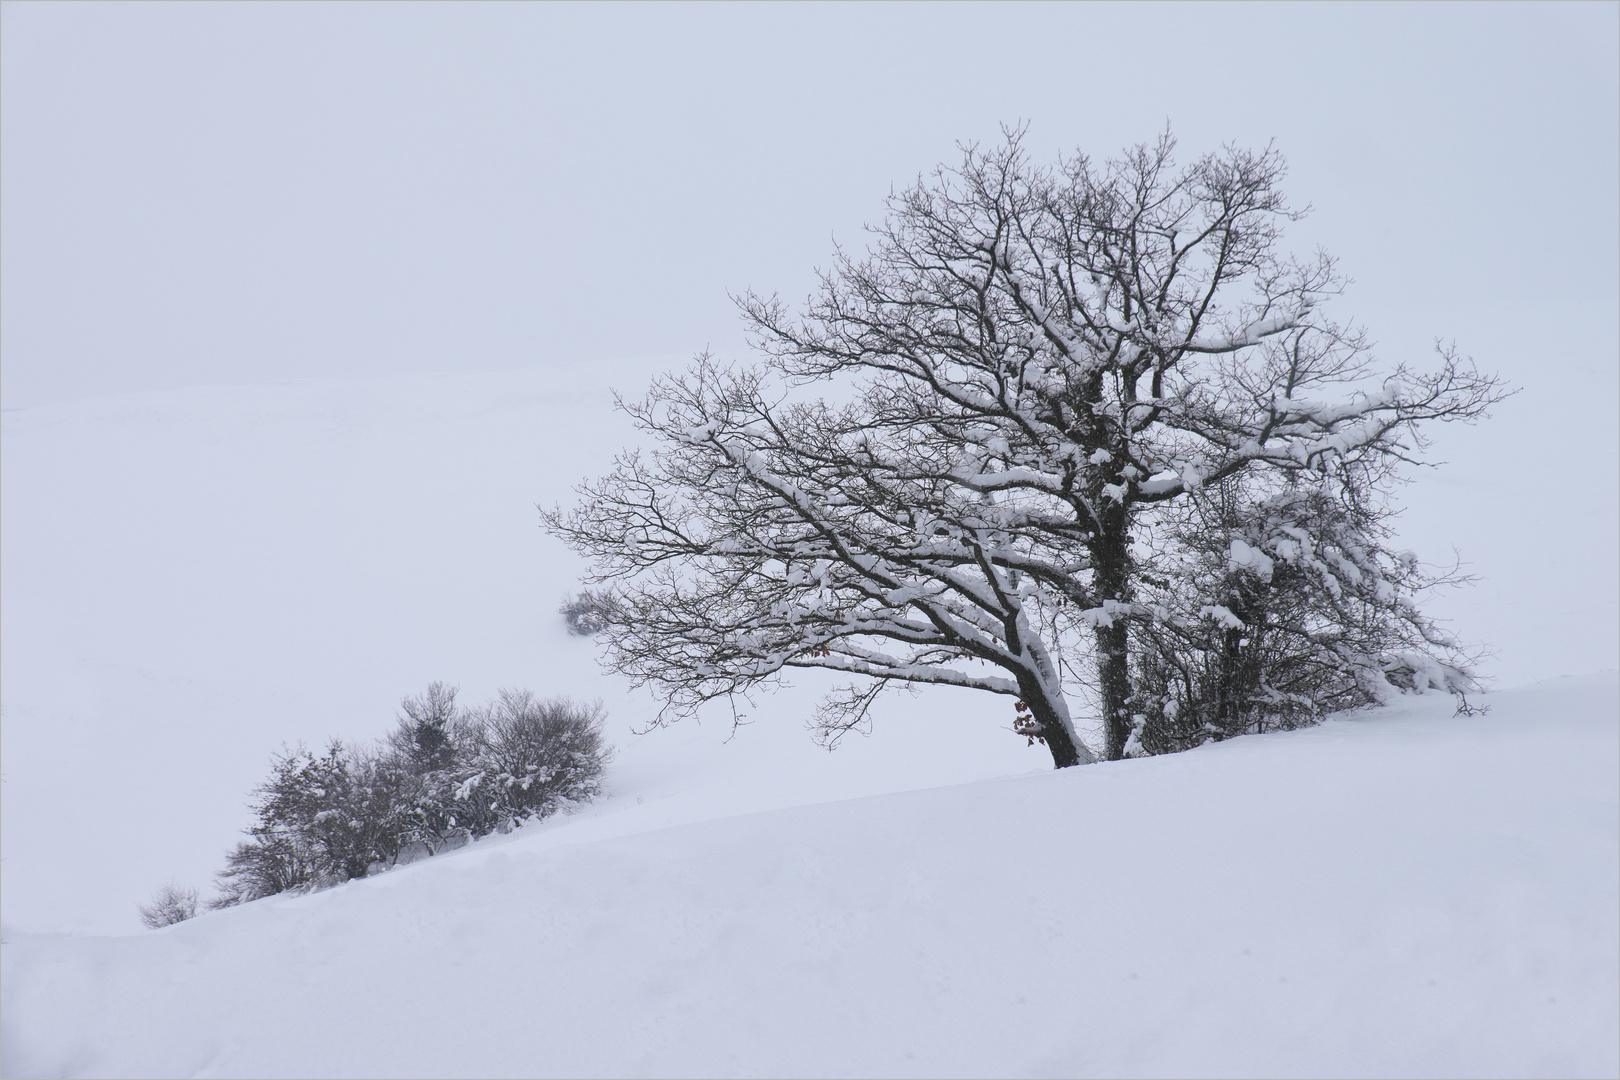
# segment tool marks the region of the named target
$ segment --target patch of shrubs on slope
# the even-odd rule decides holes
[[[370,748],[349,747],[334,739],[320,755],[299,746],[274,757],[270,777],[254,791],[254,821],[218,876],[219,894],[206,905],[216,910],[278,893],[309,891],[387,870],[551,814],[598,796],[612,751],[602,736],[601,703],[583,705],[562,697],[542,701],[527,691],[504,690],[486,706],[458,707],[455,688],[434,682],[423,695],[404,698],[396,729]],[[196,914],[196,892],[169,885],[140,910],[145,924],[157,929]]]

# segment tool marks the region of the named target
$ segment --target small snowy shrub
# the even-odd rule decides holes
[[[617,610],[615,602],[609,594],[603,591],[586,588],[565,600],[559,609],[571,634],[579,636],[590,636],[606,628],[612,622]]]
[[[198,894],[196,889],[182,886],[172,882],[159,887],[151,903],[138,906],[141,920],[148,929],[156,929],[175,924],[195,917],[198,912]]]
[[[266,830],[256,827],[249,830],[250,839],[238,843],[226,857],[226,866],[216,877],[217,895],[209,901],[209,908],[219,909],[287,891],[295,891],[309,886],[316,876],[312,867],[311,856],[288,830]]]
[[[582,705],[565,698],[538,700],[528,691],[503,690],[495,701],[478,712],[471,728],[475,742],[473,755],[478,764],[479,798],[486,799],[499,814],[514,820],[546,817],[567,803],[587,801],[600,793],[602,778],[611,755],[602,738],[603,709],[599,703]]]
[[[455,705],[456,690],[435,683],[423,697],[406,699],[399,727],[388,740],[407,782],[399,812],[409,839],[439,850],[457,835],[481,836],[523,820],[545,817],[567,803],[589,800],[599,792],[601,777],[610,754],[601,737],[601,704],[581,705],[564,698],[540,700],[528,690],[504,690],[486,706],[464,709]]]

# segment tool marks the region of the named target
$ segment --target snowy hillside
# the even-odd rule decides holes
[[[4,986],[7,1075],[209,1076],[524,1075],[1613,1075],[1616,1069],[1616,678],[1602,675],[1496,694],[1488,717],[1456,718],[1440,696],[1290,734],[1242,739],[1177,756],[807,806],[664,829],[627,790],[598,809],[321,894],[268,900],[138,937],[7,936]]]
[[[620,754],[612,784],[717,791],[714,810],[689,802],[681,813],[707,815],[948,783],[1048,767],[1048,759],[967,698],[942,710],[938,698],[895,696],[882,731],[829,757],[803,731],[815,683],[766,701],[773,722],[753,724],[734,742],[726,717],[633,739],[655,706],[598,671],[592,642],[567,635],[556,606],[577,586],[581,563],[539,528],[535,503],[570,499],[572,484],[603,468],[634,433],[612,409],[610,385],[636,395],[671,359],[619,364],[610,374],[588,367],[464,377],[214,389],[118,397],[4,414],[0,664],[3,673],[3,907],[7,924],[37,930],[113,933],[138,930],[135,907],[169,876],[204,887],[247,821],[246,799],[282,743],[374,740],[391,726],[399,699],[440,678],[480,701],[505,685],[605,701]],[[813,775],[786,777],[802,761],[818,763]]]
[[[567,636],[555,606],[575,586],[580,564],[537,526],[534,503],[561,500],[632,437],[606,386],[637,394],[668,359],[596,368],[147,394],[9,412],[4,417],[0,618],[4,948],[0,1033],[4,1075],[975,1074],[1614,1074],[1616,1070],[1616,676],[1545,681],[1491,696],[1489,716],[1454,719],[1451,699],[1431,696],[1301,733],[1238,740],[1185,755],[1056,772],[993,705],[950,691],[890,698],[872,735],[825,754],[803,729],[818,687],[812,677],[771,698],[735,733],[725,716],[636,736],[655,706],[596,668],[592,642]],[[134,907],[169,877],[204,887],[246,820],[245,798],[282,742],[375,739],[391,724],[396,701],[439,678],[479,700],[503,685],[605,700],[618,753],[603,803],[449,855],[305,898],[274,898],[156,932],[139,931]],[[1547,631],[1505,620],[1462,629],[1520,657],[1552,650]],[[1557,624],[1576,672],[1605,638],[1566,619]],[[1512,603],[1537,604],[1538,591],[1505,571],[1489,583]],[[1479,523],[1454,519],[1459,545]]]

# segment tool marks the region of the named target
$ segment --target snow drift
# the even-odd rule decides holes
[[[272,898],[137,937],[6,936],[4,1053],[6,1075],[242,1076],[253,1075],[1612,1075],[1617,1067],[1617,681],[1610,675],[1554,682],[1491,696],[1489,716],[1453,717],[1451,698],[1433,694],[1305,731],[1240,739],[1175,755],[653,828],[629,792],[587,811],[321,894]]]

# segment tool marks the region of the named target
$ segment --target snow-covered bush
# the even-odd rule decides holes
[[[530,818],[543,818],[568,803],[587,801],[597,795],[611,752],[602,739],[603,712],[599,703],[580,704],[561,697],[542,701],[526,690],[502,690],[493,702],[466,710],[455,705],[456,689],[434,684],[425,696],[406,700],[399,728],[388,738],[407,777],[402,813],[409,839],[435,850],[460,829],[476,837]]]
[[[309,887],[317,878],[312,863],[313,855],[286,830],[261,830],[249,829],[250,839],[240,842],[227,854],[225,867],[216,877],[217,894],[209,901],[209,908],[219,909],[287,891],[295,891]]]
[[[156,929],[175,924],[195,917],[198,912],[198,894],[196,889],[171,882],[160,887],[150,903],[138,906],[141,920],[147,928]]]
[[[1266,489],[1253,479],[1217,484],[1164,515],[1139,585],[1141,602],[1155,614],[1132,622],[1133,729],[1126,752],[1133,755],[1173,752],[1211,740],[1308,725],[1337,710],[1385,702],[1396,689],[1464,692],[1474,687],[1469,661],[1449,635],[1422,614],[1414,599],[1421,591],[1459,579],[1427,572],[1410,553],[1387,549],[1389,506],[1373,477],[1348,467]]]
[[[537,700],[530,692],[505,690],[489,705],[477,711],[467,729],[471,738],[470,757],[477,767],[475,790],[469,788],[468,799],[488,800],[494,810],[513,820],[545,817],[567,803],[587,801],[599,794],[605,767],[611,755],[602,738],[603,711],[600,703],[582,705],[563,698]]]
[[[563,615],[569,632],[577,636],[590,636],[606,628],[611,622],[617,610],[612,596],[607,591],[587,588],[567,598],[559,608],[559,613]]]
[[[404,699],[397,727],[374,749],[358,750],[333,741],[321,756],[299,747],[274,756],[271,777],[256,790],[255,822],[227,859],[212,906],[222,907],[285,891],[311,888],[359,877],[425,852],[432,853],[596,797],[612,750],[601,737],[604,714],[600,704],[581,705],[562,698],[541,701],[528,691],[505,690],[489,705],[467,710],[456,706],[456,689],[434,682],[423,695]]]
[[[255,822],[248,830],[249,839],[233,849],[220,876],[221,893],[214,903],[219,907],[279,892],[364,876],[374,862],[390,863],[411,837],[406,812],[407,773],[388,752],[357,752],[334,740],[321,756],[299,747],[274,756],[271,777],[256,790]]]

